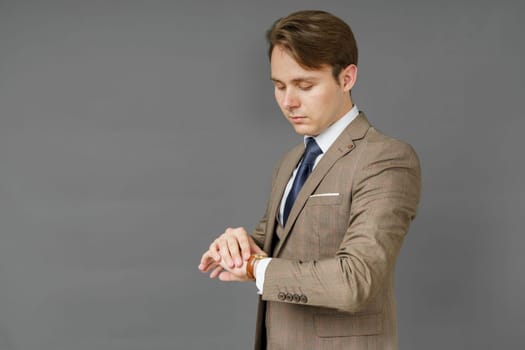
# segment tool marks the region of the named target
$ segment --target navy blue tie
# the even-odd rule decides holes
[[[316,158],[323,153],[313,138],[309,137],[307,141],[306,149],[303,156],[302,161],[297,171],[293,184],[286,200],[284,209],[283,214],[283,226],[286,222],[292,207],[298,194],[300,190],[304,184],[307,178],[311,173],[315,163]]]

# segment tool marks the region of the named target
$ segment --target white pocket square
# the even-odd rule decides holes
[[[341,194],[339,193],[318,193],[320,194],[316,194],[310,195],[310,198],[319,197],[329,197],[338,196]]]

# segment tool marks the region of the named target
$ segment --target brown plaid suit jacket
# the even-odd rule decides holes
[[[415,217],[420,194],[420,168],[417,156],[410,145],[384,135],[371,126],[362,112],[342,133],[323,157],[311,174],[298,195],[285,226],[281,226],[276,219],[285,187],[304,150],[304,145],[298,145],[284,156],[275,169],[270,197],[265,215],[253,232],[253,238],[273,259],[266,270],[264,290],[259,303],[255,344],[256,350],[295,349],[397,349],[397,332],[393,280],[395,262],[411,221]]]

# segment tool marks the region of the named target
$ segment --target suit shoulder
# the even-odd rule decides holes
[[[356,147],[360,150],[359,162],[362,168],[374,167],[379,164],[386,165],[408,167],[420,173],[420,163],[418,155],[412,146],[408,143],[399,139],[386,135],[371,126],[366,135],[361,141],[360,147]]]
[[[364,151],[373,151],[375,150],[390,153],[390,152],[397,153],[401,153],[417,157],[416,151],[414,149],[410,144],[404,141],[390,136],[385,134],[371,126],[363,140],[364,141],[365,147]]]

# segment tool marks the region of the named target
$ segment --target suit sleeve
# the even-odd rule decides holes
[[[270,194],[267,204],[265,212],[263,216],[254,229],[251,235],[254,240],[258,246],[262,249],[266,238],[266,229],[268,221],[268,214],[270,203],[270,199],[271,195]],[[284,156],[277,164],[274,169],[271,182],[271,189],[273,190],[276,177],[281,164],[284,158]]]
[[[285,302],[279,295],[283,291],[299,291],[307,297],[306,305],[321,306],[351,312],[360,311],[389,281],[400,248],[410,223],[415,217],[420,194],[420,168],[417,156],[410,146],[397,140],[390,139],[382,142],[368,142],[359,158],[355,172],[351,192],[352,201],[348,228],[334,257],[315,261],[295,261],[278,258],[273,258],[266,271],[263,296],[263,300]]]
[[[267,208],[264,215],[261,219],[256,226],[254,230],[251,235],[257,245],[262,249],[264,244],[265,239],[265,235],[268,215],[267,214],[268,210]]]

